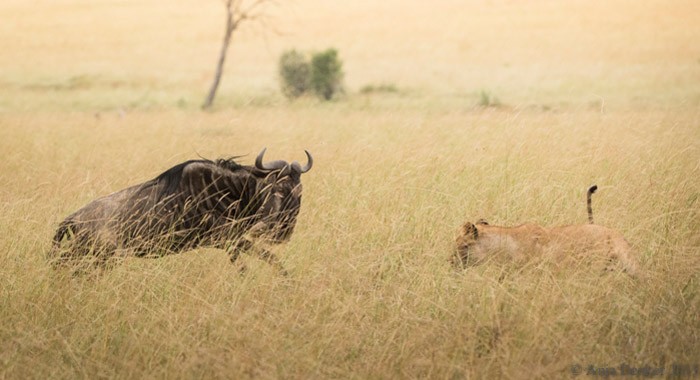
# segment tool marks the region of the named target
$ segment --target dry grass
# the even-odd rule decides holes
[[[19,1],[2,2],[0,40],[6,53],[0,56],[0,234],[0,378],[415,378],[558,378],[569,376],[571,365],[659,367],[700,364],[700,106],[700,54],[696,2],[616,1],[595,5],[588,2],[482,3],[443,2],[430,10],[421,2],[356,2],[342,12],[319,1],[301,1],[289,6],[294,16],[280,22],[290,35],[270,36],[266,45],[257,33],[243,32],[225,79],[217,111],[198,112],[213,66],[221,30],[219,5],[154,1],[117,3],[46,2],[42,13]],[[72,278],[50,270],[43,257],[58,221],[93,198],[153,177],[171,165],[196,156],[214,157],[243,154],[246,164],[265,145],[271,158],[304,160],[302,148],[314,153],[315,169],[303,176],[304,202],[292,242],[276,249],[292,274],[285,279],[256,258],[244,257],[250,272],[240,277],[223,252],[205,249],[156,260],[131,259],[101,276]],[[583,267],[563,268],[542,259],[522,266],[485,265],[456,273],[447,264],[456,227],[467,219],[510,225],[530,220],[545,224],[585,223],[585,189],[594,182],[601,188],[593,198],[596,222],[621,230],[638,252],[645,279],[633,279],[623,274],[601,275]],[[308,100],[287,104],[276,92],[273,67],[280,52],[290,47],[323,49],[335,45],[346,62],[349,97],[327,105]],[[351,90],[381,82],[397,86],[397,92],[357,95]],[[481,90],[496,95],[504,104],[496,108],[476,108]],[[342,25],[357,25],[351,34]]]

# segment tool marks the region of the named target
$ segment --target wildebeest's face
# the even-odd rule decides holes
[[[287,240],[293,231],[300,208],[301,203],[302,185],[300,181],[301,174],[309,171],[313,163],[312,157],[307,153],[308,163],[303,167],[296,161],[289,164],[283,161],[278,161],[262,164],[263,150],[256,161],[256,168],[267,170],[274,169],[265,178],[262,184],[261,194],[264,194],[263,202],[259,212],[263,217],[264,227],[262,224],[260,233],[273,242],[277,243]]]

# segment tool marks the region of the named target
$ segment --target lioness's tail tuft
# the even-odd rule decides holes
[[[592,198],[592,194],[596,192],[597,188],[598,188],[597,185],[593,185],[588,189],[587,194],[587,207],[589,223],[593,225],[592,204],[591,200]]]

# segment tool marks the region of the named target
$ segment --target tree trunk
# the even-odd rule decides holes
[[[233,14],[229,6],[227,9],[227,17],[226,30],[217,65],[215,76],[207,97],[202,107],[204,109],[210,108],[213,103],[221,78],[228,48],[232,34],[236,26],[233,20]]]

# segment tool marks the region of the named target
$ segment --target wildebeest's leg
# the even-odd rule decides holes
[[[288,273],[274,254],[265,248],[264,243],[264,239],[260,239],[262,234],[261,232],[266,230],[268,226],[265,222],[258,222],[250,228],[246,234],[238,241],[236,243],[247,251],[254,250],[261,259],[277,269],[279,273],[286,276]],[[232,262],[237,256],[232,255],[231,258]]]
[[[250,250],[253,246],[252,242],[245,239],[238,239],[237,241],[226,243],[225,250],[227,251],[231,263],[237,266],[238,269],[241,274],[245,272],[247,269],[246,265],[238,260],[238,258],[242,252]]]
[[[103,269],[109,266],[108,262],[116,248],[116,246],[113,241],[107,238],[107,234],[101,233],[95,233],[92,230],[84,228],[85,224],[76,223],[68,218],[67,220],[61,223],[54,237],[51,249],[47,255],[48,261],[53,269],[65,268],[71,271],[74,275],[78,275],[91,272],[95,269]]]
[[[230,259],[232,263],[236,262],[241,253],[249,250],[253,248],[253,243],[245,239],[241,239],[234,242],[230,242],[226,244],[225,249],[229,255]]]
[[[261,247],[259,254],[260,258],[262,259],[277,269],[282,275],[287,276],[288,273],[279,260],[276,255],[268,250]]]
[[[229,258],[232,264],[236,265],[241,273],[245,272],[247,268],[244,263],[238,262],[238,258],[242,252],[255,251],[260,258],[274,267],[283,275],[288,275],[288,273],[279,260],[273,253],[266,249],[257,245],[250,240],[242,237],[241,239],[228,243],[225,248],[229,256]]]
[[[52,245],[46,256],[51,267],[55,269],[66,264],[69,260],[71,256],[70,250],[63,247],[64,239],[66,240],[66,244],[70,244],[75,237],[75,233],[73,231],[73,222],[68,219],[60,223],[56,233],[52,241]]]

